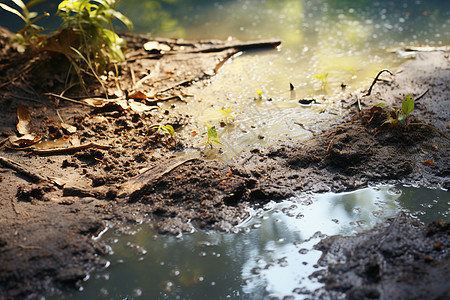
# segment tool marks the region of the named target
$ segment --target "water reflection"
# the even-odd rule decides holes
[[[237,233],[223,233],[200,231],[179,238],[155,235],[149,222],[138,226],[128,226],[112,229],[101,238],[111,246],[111,253],[107,258],[112,262],[107,269],[93,274],[85,284],[83,291],[54,296],[48,299],[128,299],[141,297],[147,299],[267,299],[292,295],[297,299],[305,299],[309,292],[320,287],[319,283],[307,277],[319,268],[315,264],[322,253],[312,249],[323,237],[339,234],[349,235],[366,230],[402,210],[416,214],[422,222],[441,217],[449,221],[450,197],[448,192],[421,188],[384,186],[364,189],[355,192],[338,194],[329,193],[315,196],[304,196],[277,203],[272,202],[252,212],[253,217],[236,228]]]
[[[205,122],[217,124],[222,117],[220,110],[231,108],[236,118],[233,126],[220,127],[218,131],[224,145],[218,158],[228,159],[246,149],[256,146],[268,146],[285,139],[308,140],[315,133],[326,129],[338,121],[342,111],[343,86],[347,92],[368,86],[380,69],[387,68],[393,70],[403,61],[392,53],[387,53],[386,49],[397,46],[424,43],[434,45],[450,43],[450,1],[430,0],[426,1],[390,0],[339,1],[333,0],[225,0],[218,1],[200,0],[121,0],[119,9],[134,22],[136,31],[159,36],[193,39],[227,39],[254,40],[271,38],[282,39],[282,46],[278,51],[248,52],[226,63],[207,88],[199,90],[195,86],[188,92],[196,95],[195,99],[190,99],[188,105],[176,104],[183,114],[188,113],[198,120],[197,139],[192,149],[204,144],[206,132]],[[7,26],[21,22],[17,17],[0,10],[0,24]],[[318,103],[306,107],[297,102],[306,98],[316,98]],[[263,99],[256,99],[256,89],[263,91]],[[54,9],[57,1],[51,0],[48,7]],[[288,90],[291,83],[295,89],[295,96]]]
[[[187,1],[179,2],[171,8],[172,15],[184,29],[186,38],[195,39],[210,38],[251,40],[269,38],[279,38],[283,42],[279,51],[252,52],[241,55],[224,65],[210,85],[200,91],[194,86],[189,92],[197,96],[187,106],[179,105],[180,109],[194,116],[200,123],[197,145],[201,144],[206,131],[203,123],[217,124],[222,117],[219,110],[231,108],[236,117],[234,126],[219,128],[219,135],[224,145],[218,158],[228,159],[246,149],[256,146],[268,146],[285,139],[308,140],[314,133],[319,132],[339,121],[342,108],[340,100],[344,98],[343,92],[355,90],[369,85],[376,73],[383,68],[394,69],[403,61],[395,55],[387,53],[386,49],[399,45],[425,43],[438,45],[450,41],[449,25],[450,4],[439,1],[414,2],[404,1],[326,1],[320,0],[310,1],[288,0],[281,1],[257,0],[229,1]],[[318,103],[306,107],[297,102],[306,98],[316,98]],[[256,89],[263,91],[263,99],[257,100]],[[291,96],[289,89],[290,82],[295,88],[295,97]]]

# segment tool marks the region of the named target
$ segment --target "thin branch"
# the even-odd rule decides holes
[[[85,102],[76,100],[71,98],[70,98],[60,95],[52,93],[44,93],[44,95],[48,96],[52,96],[60,99],[68,101],[82,105],[88,106],[92,106],[91,105]]]
[[[18,163],[7,158],[6,158],[0,156],[0,164],[17,172],[20,174],[29,178],[34,182],[44,181],[48,180],[44,177],[38,174],[33,173],[30,171],[26,170],[23,166]]]
[[[379,77],[382,73],[387,72],[391,75],[393,75],[393,74],[390,70],[386,69],[384,69],[380,71],[375,78],[372,83],[369,89],[367,94],[364,96],[369,96],[371,94],[373,86],[375,85],[378,80]]]
[[[30,246],[18,244],[16,246],[22,249],[34,249],[38,250],[39,249],[43,249],[42,247],[38,246]]]
[[[429,90],[428,88],[427,90],[426,90],[419,96],[413,101],[417,102],[418,101],[426,95]]]
[[[9,140],[9,136],[8,138],[6,138],[1,141],[0,142],[0,147],[4,145],[2,144],[4,144]]]
[[[40,155],[61,154],[69,152],[74,152],[87,149],[90,148],[94,148],[103,150],[107,150],[111,148],[112,147],[107,145],[103,145],[93,142],[90,143],[78,146],[69,147],[63,148],[43,149],[33,149],[30,151],[34,154]]]

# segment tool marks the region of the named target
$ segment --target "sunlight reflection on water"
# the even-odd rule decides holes
[[[84,285],[84,291],[59,295],[57,299],[83,299],[106,298],[118,299],[142,297],[146,299],[267,299],[291,295],[298,299],[305,299],[309,293],[322,285],[308,276],[319,268],[316,264],[322,252],[312,249],[324,237],[338,234],[351,235],[372,228],[375,224],[395,215],[398,211],[406,211],[418,216],[420,220],[427,222],[439,218],[450,220],[450,194],[442,190],[407,187],[379,186],[341,194],[330,193],[297,197],[278,203],[270,202],[258,209],[252,210],[252,217],[236,228],[237,233],[223,233],[199,230],[192,234],[179,237],[156,235],[149,222],[136,226],[124,226],[111,229],[102,238],[111,248],[111,253],[107,258],[112,263],[107,269],[94,273]]]

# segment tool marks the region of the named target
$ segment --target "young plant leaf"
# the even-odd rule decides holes
[[[413,98],[411,94],[408,94],[402,103],[402,110],[403,114],[407,115],[411,113],[414,109],[414,102]]]
[[[259,88],[256,90],[256,92],[257,94],[260,99],[262,99],[262,93]]]
[[[217,132],[215,126],[212,126],[208,124],[209,126],[208,125],[208,130],[207,135],[208,133],[208,138],[213,139],[217,138]]]
[[[174,128],[170,125],[168,124],[164,126],[166,131],[168,132],[171,137],[174,137],[175,133]]]
[[[21,18],[24,22],[27,22],[27,20],[20,12],[15,9],[8,6],[6,4],[0,3],[0,7],[5,10],[16,15]]]
[[[374,105],[376,107],[381,107],[386,105],[386,103],[382,103],[384,102]]]

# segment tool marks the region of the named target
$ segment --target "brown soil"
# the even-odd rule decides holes
[[[183,87],[213,76],[223,62],[239,51],[278,45],[276,41],[250,43],[213,41],[193,42],[149,38],[144,36],[126,35],[130,48],[126,63],[119,64],[117,72],[109,73],[107,87],[109,99],[105,106],[106,96],[99,85],[93,82],[88,85],[89,103],[84,102],[86,91],[74,86],[63,94],[66,98],[46,94],[60,95],[64,91],[65,71],[62,61],[43,53],[38,54],[39,59],[23,59],[7,42],[8,33],[2,30],[0,57],[0,105],[1,111],[0,132],[5,139],[0,155],[4,168],[0,170],[0,182],[3,192],[0,203],[0,299],[16,299],[38,294],[55,287],[76,286],[92,269],[105,263],[101,256],[104,251],[102,244],[92,238],[110,224],[121,222],[137,222],[145,218],[156,218],[155,228],[162,233],[180,234],[191,230],[190,221],[201,227],[228,231],[247,217],[246,206],[285,198],[303,192],[344,191],[366,186],[370,183],[403,182],[450,188],[449,171],[448,140],[429,127],[411,124],[405,129],[383,130],[368,111],[374,103],[385,102],[400,105],[406,94],[411,93],[416,97],[429,90],[417,103],[413,116],[407,122],[431,124],[448,135],[450,63],[447,52],[418,53],[417,58],[406,63],[392,76],[382,75],[369,96],[357,92],[341,102],[348,107],[347,122],[333,128],[324,128],[325,132],[306,143],[290,142],[267,149],[256,149],[243,153],[233,161],[223,161],[200,159],[175,159],[175,153],[191,145],[193,137],[178,135],[176,141],[152,128],[158,124],[171,124],[175,130],[192,127],[195,122],[190,116],[159,108],[157,103],[163,101],[191,101],[183,92]],[[57,140],[65,147],[78,144],[86,146],[68,151],[48,152],[33,146],[19,150],[6,139],[17,134],[17,109],[19,102],[28,109],[32,118],[32,132],[45,138]],[[165,46],[148,52],[141,47],[148,41],[156,41]],[[71,133],[62,127],[62,123],[75,126],[76,132]],[[364,112],[359,112],[355,101],[359,96]],[[151,97],[143,98],[132,92],[142,92]]]

